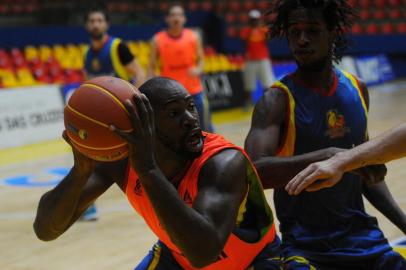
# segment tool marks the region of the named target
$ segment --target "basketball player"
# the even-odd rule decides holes
[[[362,177],[352,174],[345,175],[342,181],[332,188],[310,193],[304,192],[296,196],[290,196],[283,188],[294,176],[311,163],[325,159],[346,148],[363,143],[367,138],[367,123],[368,93],[366,87],[354,76],[333,66],[333,62],[338,60],[347,43],[343,32],[351,26],[354,15],[353,11],[346,1],[336,0],[280,0],[274,2],[270,32],[273,37],[287,37],[288,44],[298,65],[296,71],[277,82],[267,91],[255,107],[251,127],[245,143],[246,150],[254,161],[265,188],[275,188],[274,201],[282,235],[282,252],[286,269],[405,269],[406,262],[398,253],[394,252],[378,226],[376,218],[369,216],[365,211],[362,199],[362,193],[379,210],[404,231],[406,227],[404,215],[391,196],[383,179],[387,169],[380,164],[357,172]],[[381,182],[376,185],[366,185],[367,182]]]
[[[156,77],[143,84],[140,89],[145,96],[137,95],[125,105],[130,114],[134,132],[126,133],[113,127],[110,128],[128,142],[130,151],[129,158],[116,162],[107,162],[97,163],[87,158],[73,148],[74,165],[68,175],[52,190],[44,194],[40,200],[34,226],[35,233],[41,240],[48,241],[56,238],[67,230],[90,204],[114,184],[118,185],[134,208],[143,218],[159,239],[150,252],[135,269],[194,269],[198,268],[243,270],[251,266],[257,269],[280,269],[278,257],[279,240],[276,235],[271,211],[267,203],[257,174],[251,162],[242,149],[232,144],[219,135],[202,132],[199,125],[197,112],[193,98],[182,85],[171,79]]]
[[[406,156],[406,122],[398,127],[394,128],[371,140],[347,151],[337,153],[329,159],[309,165],[308,167],[293,178],[288,184],[285,189],[292,195],[296,195],[304,190],[309,191],[316,191],[323,188],[332,187],[340,181],[344,173],[362,167],[373,164],[379,164],[388,162]]]
[[[87,11],[85,15],[85,27],[90,36],[90,43],[84,56],[85,70],[87,79],[99,76],[106,75],[115,76],[131,82],[136,86],[141,85],[145,79],[145,72],[139,64],[134,56],[130,51],[126,44],[124,43],[118,38],[111,36],[107,33],[109,26],[109,19],[108,15],[104,9],[98,6],[95,6]],[[92,204],[82,217],[81,220],[88,221],[92,221],[97,219],[97,213],[95,204]]]
[[[200,77],[203,71],[203,52],[202,43],[199,35],[190,29],[185,28],[186,18],[183,7],[179,4],[174,4],[169,7],[166,21],[168,28],[154,35],[151,41],[151,48],[149,72],[150,77],[156,75],[155,71],[158,70],[160,75],[174,79],[180,82],[189,92],[193,96],[199,115],[200,125],[204,131],[212,132],[213,130],[208,100],[203,90],[203,86]]]
[[[85,15],[85,27],[90,36],[90,43],[84,56],[85,68],[87,78],[92,78],[98,76],[106,75],[115,76],[131,82],[137,86],[141,85],[145,79],[145,72],[139,64],[134,56],[130,51],[126,44],[124,43],[118,38],[111,36],[107,33],[109,26],[109,17],[105,10],[100,7],[95,7],[88,10]]]

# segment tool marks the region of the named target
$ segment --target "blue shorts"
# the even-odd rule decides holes
[[[211,121],[211,116],[209,104],[208,99],[205,93],[203,91],[199,93],[194,95],[193,96],[194,100],[197,111],[198,111],[199,117],[200,126],[203,131],[209,132],[213,132],[214,130]]]
[[[158,241],[149,252],[148,254],[134,270],[180,270],[184,269],[177,263],[167,246],[160,241]],[[253,261],[251,265],[248,269],[251,270],[282,270],[282,261],[280,257],[280,241],[277,236],[274,241],[266,246],[257,256]]]
[[[300,256],[293,256],[288,258],[284,258],[284,269],[289,270],[357,270],[406,270],[406,260],[398,253],[392,250],[388,250],[388,251],[375,257],[369,259],[363,260],[359,260],[352,262],[343,262],[338,259],[334,262],[323,262],[312,260],[306,259]]]

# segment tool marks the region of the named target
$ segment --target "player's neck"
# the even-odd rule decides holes
[[[106,34],[105,33],[101,39],[91,39],[91,46],[93,50],[98,50],[104,46],[104,45],[107,41],[109,37],[107,33]]]
[[[182,27],[178,28],[168,28],[167,31],[168,35],[173,38],[179,38],[182,34],[184,28]]]
[[[297,69],[293,75],[296,78],[312,88],[319,89],[323,92],[329,92],[334,81],[334,75],[333,68],[332,64],[331,64],[319,71],[315,71],[307,69],[299,68]]]

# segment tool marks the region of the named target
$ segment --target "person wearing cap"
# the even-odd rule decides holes
[[[256,10],[252,10],[248,13],[250,18],[249,25],[243,28],[240,34],[240,38],[245,42],[245,66],[243,71],[244,85],[246,100],[245,108],[248,108],[252,104],[251,94],[256,87],[256,79],[260,80],[263,88],[267,88],[271,86],[274,80],[274,76],[271,64],[269,51],[267,45],[267,28],[262,24],[260,11]]]

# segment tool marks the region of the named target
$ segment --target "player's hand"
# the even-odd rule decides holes
[[[136,170],[138,175],[145,173],[156,166],[154,142],[155,144],[155,130],[154,113],[151,104],[145,95],[135,94],[131,100],[126,100],[124,104],[129,113],[133,129],[133,131],[129,133],[124,132],[113,125],[110,126],[111,130],[115,132],[128,143],[129,149],[129,157],[132,167]]]
[[[291,195],[297,195],[304,190],[309,191],[315,191],[333,186],[342,178],[343,172],[338,167],[333,160],[329,159],[327,160],[311,164],[309,166],[299,173],[286,185],[285,190]]]
[[[364,167],[351,171],[351,173],[355,174],[361,177],[362,180],[368,185],[372,185],[384,181],[385,177],[387,173],[387,167],[383,164],[379,164],[377,165],[371,165]]]
[[[94,160],[86,156],[80,152],[74,147],[69,138],[66,132],[66,130],[64,130],[62,134],[63,139],[71,146],[73,154],[74,160],[74,165],[73,167],[79,175],[86,177],[90,175],[94,170],[97,162]]]
[[[188,70],[189,74],[190,75],[196,77],[200,76],[202,74],[202,70],[198,67],[194,66],[195,67],[192,67]]]

